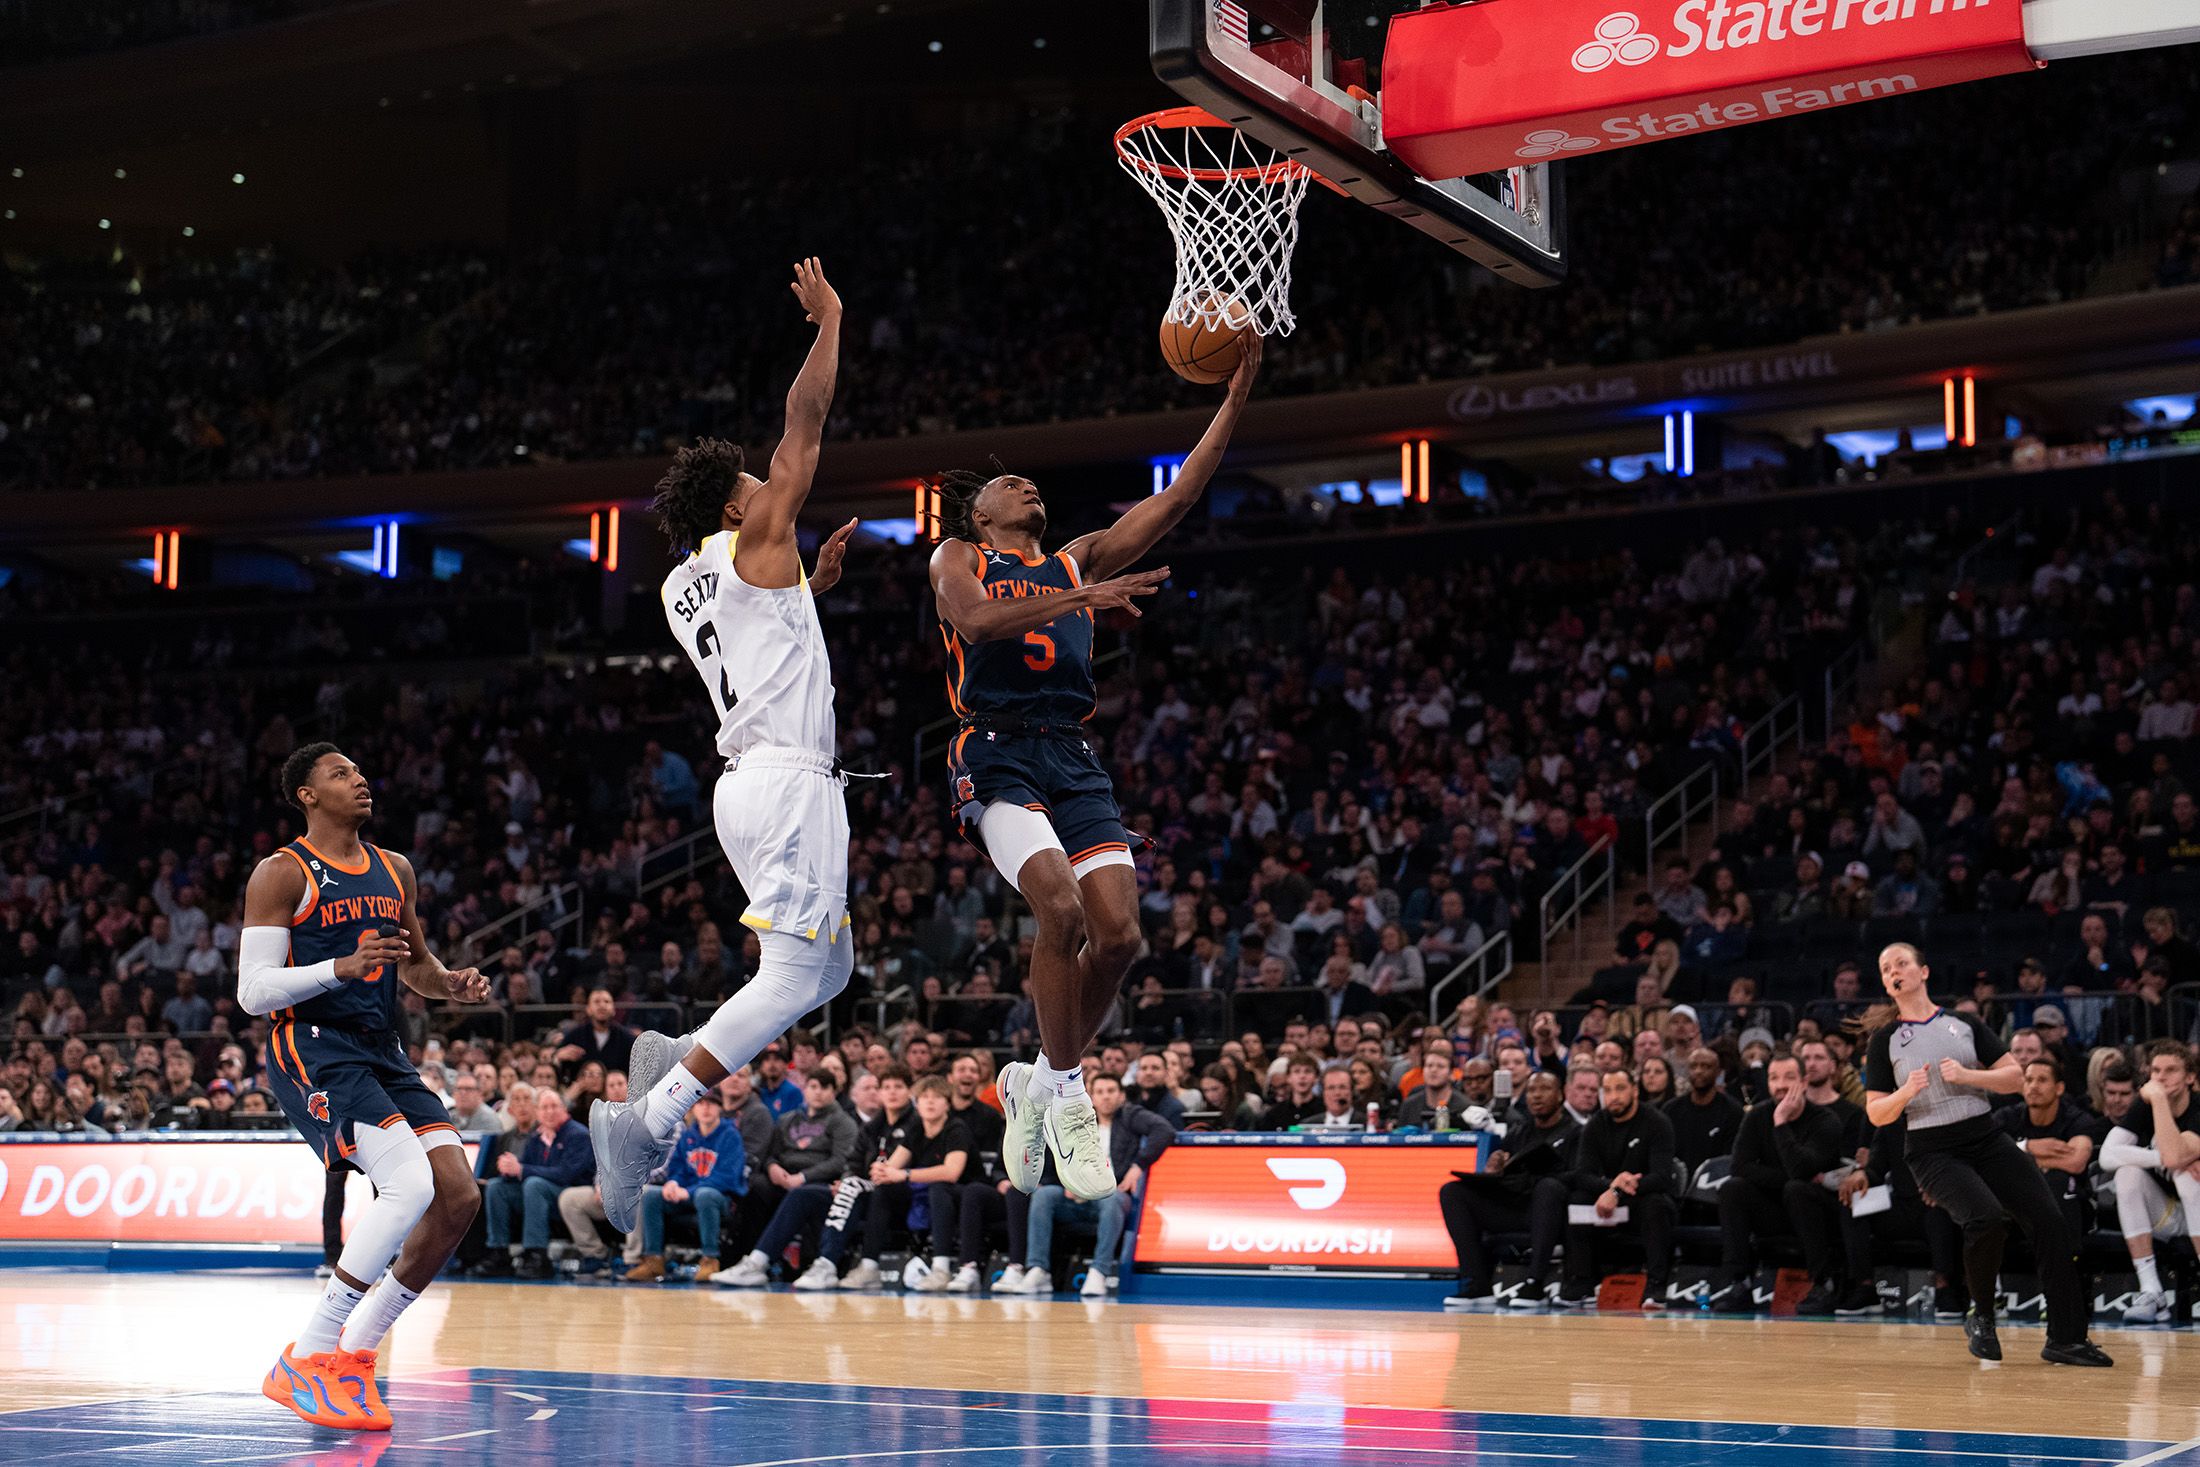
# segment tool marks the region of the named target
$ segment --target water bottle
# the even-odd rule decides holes
[[[1371,1100],[1368,1104],[1366,1110],[1366,1132],[1373,1135],[1381,1130],[1379,1105]]]
[[[1451,1130],[1450,1117],[1450,1111],[1448,1102],[1438,1106],[1433,1114],[1431,1130],[1435,1132],[1442,1132]]]

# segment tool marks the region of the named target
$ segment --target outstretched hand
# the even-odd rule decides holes
[[[821,595],[836,585],[842,574],[847,546],[860,521],[852,517],[847,523],[832,533],[820,546],[815,567],[810,577],[810,589],[814,595]]]
[[[1264,339],[1257,330],[1247,328],[1239,337],[1241,348],[1239,362],[1229,381],[1229,395],[1241,400],[1249,396],[1252,385],[1258,374],[1263,356]]]
[[[446,975],[450,998],[454,1001],[462,1003],[478,1003],[486,1001],[490,993],[490,981],[477,968],[470,967],[451,971]]]
[[[829,320],[838,320],[843,309],[838,294],[825,278],[820,261],[816,256],[795,263],[795,277],[790,287],[804,310],[808,321],[822,325]]]
[[[1086,588],[1092,610],[1123,610],[1136,617],[1142,614],[1133,603],[1133,599],[1153,595],[1172,574],[1168,566],[1153,570],[1130,573],[1094,583]]]

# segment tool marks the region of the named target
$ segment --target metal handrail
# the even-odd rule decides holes
[[[1703,765],[1649,806],[1644,815],[1645,840],[1644,855],[1646,868],[1654,863],[1657,852],[1666,841],[1678,837],[1680,857],[1687,859],[1689,852],[1688,834],[1692,822],[1708,809],[1712,822],[1712,833],[1715,837],[1719,828],[1720,773],[1716,762]],[[1677,808],[1661,826],[1661,812],[1676,804]],[[1709,790],[1699,792],[1699,787],[1707,782]]]
[[[1540,899],[1538,917],[1539,953],[1547,962],[1553,938],[1571,922],[1574,930],[1574,954],[1579,959],[1582,939],[1581,915],[1600,890],[1605,895],[1608,921],[1612,920],[1615,908],[1618,867],[1616,838],[1609,836],[1601,837],[1573,866],[1559,876]],[[1553,914],[1553,903],[1570,888],[1571,897],[1564,910]],[[1603,857],[1602,870],[1592,878],[1583,874],[1599,856]]]
[[[1449,987],[1473,971],[1483,976],[1471,996],[1484,997],[1510,976],[1514,965],[1510,929],[1502,929],[1428,988],[1428,1010],[1430,1021],[1437,1022],[1444,1011],[1441,996]]]
[[[1830,733],[1834,726],[1835,709],[1843,701],[1847,700],[1860,684],[1868,649],[1864,639],[1858,639],[1847,646],[1828,663],[1823,676],[1823,711],[1826,729]]]
[[[645,899],[652,893],[673,882],[684,879],[711,862],[720,853],[714,826],[704,826],[645,854],[638,865],[636,899]],[[675,868],[650,875],[651,869],[662,859],[670,860]]]
[[[494,950],[525,938],[540,930],[555,932],[580,923],[582,912],[582,890],[578,882],[569,882],[552,889],[537,899],[467,934],[462,943],[464,949],[479,958]],[[531,919],[552,906],[563,907],[550,921],[531,925]],[[516,928],[508,934],[502,930],[508,927]]]
[[[1802,701],[1798,694],[1789,694],[1741,735],[1741,781],[1744,792],[1760,772],[1770,774],[1776,768],[1779,749],[1784,743],[1793,742],[1798,758],[1804,753],[1805,741]]]

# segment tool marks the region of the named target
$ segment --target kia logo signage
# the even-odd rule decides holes
[[[1639,396],[1636,378],[1632,374],[1510,389],[1472,382],[1453,393],[1448,405],[1449,416],[1458,421],[1474,421],[1499,416],[1541,412],[1570,408],[1594,408],[1634,401]]]

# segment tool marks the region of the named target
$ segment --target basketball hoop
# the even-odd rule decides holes
[[[1250,138],[1200,107],[1180,107],[1137,118],[1119,128],[1113,142],[1124,168],[1161,208],[1176,245],[1176,279],[1168,319],[1208,329],[1253,327],[1265,336],[1287,335],[1296,324],[1289,304],[1290,268],[1298,233],[1298,212],[1313,174],[1304,166]]]

